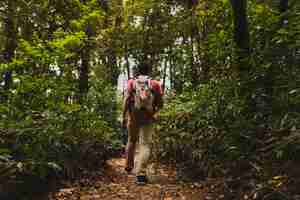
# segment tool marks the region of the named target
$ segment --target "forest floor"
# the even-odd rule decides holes
[[[149,168],[148,173],[149,183],[142,186],[136,184],[135,179],[135,175],[129,174],[124,170],[125,160],[123,157],[115,157],[107,161],[104,168],[102,168],[97,171],[85,171],[83,176],[75,181],[65,181],[54,187],[51,191],[46,194],[35,196],[28,199],[41,200],[300,200],[299,183],[300,185],[299,165],[293,166],[289,165],[284,172],[292,172],[291,174],[282,176],[278,175],[269,177],[265,183],[258,180],[260,177],[251,177],[244,173],[235,178],[224,177],[212,178],[206,178],[203,180],[195,182],[191,181],[182,181],[174,166],[160,163],[152,163]],[[275,166],[276,169],[281,167]]]
[[[155,168],[155,174],[150,175],[148,184],[142,186],[135,184],[135,176],[131,174],[127,174],[124,170],[125,159],[121,157],[108,160],[106,166],[103,171],[94,174],[73,183],[67,183],[63,184],[63,187],[48,195],[47,199],[56,200],[199,200],[220,199],[224,199],[224,195],[216,190],[221,190],[221,187],[217,186],[220,181],[216,180],[205,180],[205,182],[182,182],[177,179],[176,170],[171,166],[160,164],[152,164],[152,168]]]

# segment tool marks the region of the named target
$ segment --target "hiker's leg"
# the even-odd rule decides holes
[[[125,167],[129,172],[134,166],[134,157],[136,144],[138,137],[138,132],[139,132],[138,128],[135,124],[130,121],[129,121],[127,126],[128,130],[128,137],[126,149],[126,160]]]
[[[140,142],[139,146],[140,152],[139,150],[138,160],[136,168],[136,173],[138,176],[141,175],[146,175],[146,170],[149,159],[151,152],[152,136],[154,133],[154,125],[152,124],[148,124],[150,125],[146,125],[140,128]]]

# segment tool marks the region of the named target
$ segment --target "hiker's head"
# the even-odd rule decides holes
[[[144,62],[143,62],[139,64],[137,68],[137,74],[140,75],[150,75],[150,65],[148,63]]]

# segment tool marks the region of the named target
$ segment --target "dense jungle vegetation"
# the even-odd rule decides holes
[[[49,180],[77,179],[86,170],[98,170],[104,166],[105,161],[118,153],[122,146],[119,119],[122,91],[118,90],[118,79],[121,73],[130,78],[133,68],[146,61],[151,67],[151,75],[163,83],[165,90],[165,106],[161,112],[154,142],[154,156],[156,161],[174,163],[183,180],[200,180],[212,177],[231,177],[230,187],[232,191],[240,190],[244,182],[255,182],[246,189],[272,194],[277,200],[300,196],[297,187],[300,182],[299,164],[300,138],[300,1],[296,0],[118,0],[0,0],[0,198],[12,194],[26,194],[37,186],[46,188]]]

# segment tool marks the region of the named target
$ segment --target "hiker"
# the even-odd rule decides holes
[[[133,79],[129,79],[127,83],[127,91],[124,99],[123,110],[123,121],[122,123],[124,127],[127,126],[128,132],[128,138],[126,148],[126,163],[125,170],[129,173],[135,168],[136,176],[138,184],[146,184],[146,170],[151,150],[152,135],[154,134],[154,124],[156,120],[156,116],[158,111],[162,108],[163,104],[162,97],[163,95],[160,83],[159,81],[153,80],[149,77],[149,66],[146,64],[142,64],[138,67],[138,71],[136,75]],[[137,166],[134,166],[134,159],[136,144],[139,138],[139,153],[136,162]]]

